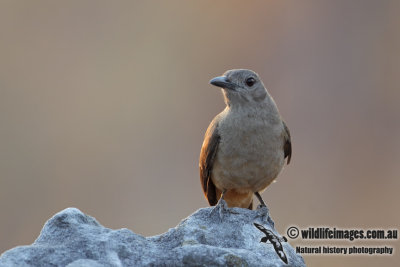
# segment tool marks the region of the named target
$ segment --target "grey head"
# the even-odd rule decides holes
[[[258,74],[251,70],[245,69],[233,69],[225,72],[222,76],[213,78],[209,83],[213,85],[222,88],[225,99],[225,101],[228,106],[241,105],[252,105],[266,101],[270,98],[266,89]]]

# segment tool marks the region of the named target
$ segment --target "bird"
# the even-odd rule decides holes
[[[260,194],[275,180],[282,169],[286,160],[289,165],[292,154],[292,148],[290,132],[286,124],[282,119],[274,100],[265,87],[258,74],[252,70],[244,69],[227,70],[223,75],[210,80],[210,84],[221,88],[226,106],[224,110],[212,120],[206,131],[201,149],[199,162],[200,180],[204,195],[210,206],[221,206],[225,209],[235,207],[253,209],[253,194],[258,198],[261,207],[267,207]]]
[[[275,250],[275,251],[282,261],[288,264],[288,261],[282,245],[281,242],[287,242],[287,238],[285,237],[280,238],[275,235],[272,231],[267,229],[263,226],[259,224],[255,223],[254,224],[258,230],[262,231],[265,235],[265,237],[262,237],[260,241],[261,242],[267,243],[269,241],[273,246]]]

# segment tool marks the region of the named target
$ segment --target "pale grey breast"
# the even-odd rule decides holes
[[[271,183],[277,176],[283,167],[284,161],[283,143],[282,136],[283,127],[281,122],[277,123],[272,123],[262,116],[248,116],[247,114],[223,111],[226,112],[218,125],[218,130],[221,134],[221,138],[212,174],[213,181],[218,188],[225,189],[240,189],[244,191],[249,190],[256,192],[261,191]]]

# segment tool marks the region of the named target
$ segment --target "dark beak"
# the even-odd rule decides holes
[[[221,77],[216,77],[210,80],[210,84],[214,85],[215,86],[231,90],[235,90],[236,85],[232,83],[224,76],[219,76]]]

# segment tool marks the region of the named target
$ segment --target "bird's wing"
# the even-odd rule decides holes
[[[257,228],[261,231],[267,235],[268,234],[269,236],[269,234],[266,228],[259,224],[255,223],[253,223],[256,227]]]
[[[211,178],[211,175],[214,161],[218,148],[220,140],[220,136],[218,133],[218,115],[211,123],[208,128],[206,132],[200,155],[200,160],[199,164],[200,170],[200,179],[204,194],[210,205],[213,206],[217,204],[218,199],[216,193],[216,188]]]
[[[284,128],[284,158],[288,158],[287,160],[287,164],[289,164],[291,159],[292,151],[291,139],[290,132],[285,122],[283,121],[282,121]]]

